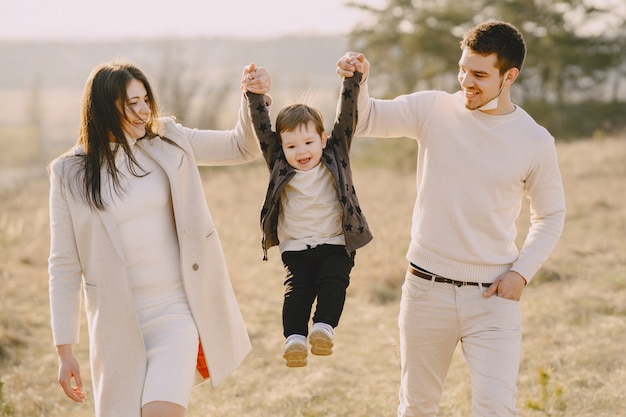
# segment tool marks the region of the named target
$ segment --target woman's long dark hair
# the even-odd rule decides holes
[[[105,205],[102,198],[101,170],[104,166],[112,181],[113,188],[118,195],[122,192],[121,175],[115,164],[115,154],[121,147],[128,157],[128,165],[131,173],[138,176],[146,175],[137,173],[137,168],[141,169],[132,153],[123,129],[123,121],[130,117],[125,113],[127,98],[127,87],[133,79],[140,81],[145,87],[151,112],[146,124],[146,138],[156,137],[157,125],[159,119],[158,108],[152,89],[144,73],[132,64],[124,62],[112,62],[97,67],[91,74],[86,83],[83,95],[78,143],[84,150],[84,165],[82,175],[76,180],[81,182],[85,199],[91,207],[103,210]],[[111,142],[116,143],[112,148]]]

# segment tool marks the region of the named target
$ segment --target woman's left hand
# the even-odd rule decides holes
[[[269,93],[271,85],[271,78],[268,71],[262,67],[257,67],[253,62],[251,64],[245,67],[242,75],[241,88],[244,91],[249,91],[258,94],[265,94]]]

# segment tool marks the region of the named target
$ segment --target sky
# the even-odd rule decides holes
[[[117,0],[0,0],[0,40],[98,40],[141,39],[159,37],[219,37],[262,38],[298,35],[348,34],[357,23],[366,21],[371,17],[360,9],[347,7],[348,0]],[[590,20],[585,16],[577,16],[572,12],[571,19],[582,29],[592,33],[601,33],[611,22]],[[626,15],[626,0],[587,0],[591,3],[607,7],[615,11],[615,17]],[[381,7],[386,4],[387,0],[354,0],[358,3]],[[621,24],[618,17],[615,24]]]
[[[239,37],[246,38],[261,37],[265,38],[300,34],[309,35],[342,34],[349,33],[356,23],[367,19],[367,14],[360,10],[345,6],[348,0],[124,0],[0,0],[0,40],[102,40],[165,37]],[[385,0],[359,0],[357,2],[377,6],[384,4]]]

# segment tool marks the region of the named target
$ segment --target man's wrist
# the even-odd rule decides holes
[[[514,270],[510,270],[510,272],[512,272],[516,274],[516,275],[522,279],[524,285],[525,287],[528,283],[528,280],[521,274],[518,272]]]

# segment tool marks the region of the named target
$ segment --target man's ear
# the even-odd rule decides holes
[[[515,67],[509,69],[506,74],[505,77],[505,82],[506,82],[510,85],[517,79],[520,73],[519,69]]]
[[[328,137],[327,133],[325,132],[326,131],[322,132],[321,136],[322,148],[325,149],[327,143]]]

